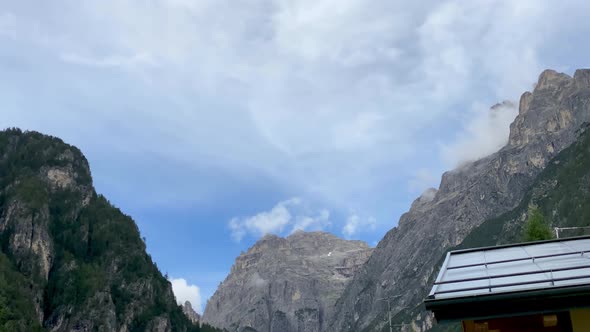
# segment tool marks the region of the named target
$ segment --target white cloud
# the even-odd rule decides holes
[[[2,12],[4,13],[0,13],[0,36],[6,36],[11,38],[15,38],[15,34],[14,33],[16,22],[16,18],[12,13],[8,12]]]
[[[330,213],[328,209],[323,209],[315,216],[297,216],[293,225],[291,232],[292,233],[299,230],[321,230],[325,228],[330,225]]]
[[[323,209],[313,214],[309,207],[299,198],[295,197],[278,203],[271,210],[258,213],[253,216],[242,218],[232,218],[228,224],[232,237],[236,242],[240,242],[244,236],[249,235],[256,236],[260,236],[271,233],[278,234],[282,234],[287,228],[291,228],[291,233],[298,230],[320,230],[329,225],[330,211]]]
[[[432,201],[435,197],[437,192],[436,189],[432,188],[430,188],[426,190],[421,194],[420,199],[422,201],[428,201],[426,202]]]
[[[232,234],[233,239],[238,242],[248,233],[258,235],[262,235],[270,233],[278,233],[282,232],[286,225],[291,222],[292,216],[288,208],[292,206],[300,204],[300,198],[293,198],[288,200],[280,202],[269,211],[261,212],[253,216],[245,218],[233,218],[229,224]]]
[[[71,53],[66,53],[59,56],[63,61],[74,64],[96,67],[119,67],[130,68],[144,65],[148,65],[152,66],[156,64],[155,60],[148,54],[144,53],[140,53],[130,56],[111,55],[104,57],[89,57]]]
[[[502,147],[508,142],[510,124],[515,118],[518,113],[517,107],[514,103],[508,102],[497,105],[489,109],[479,106],[474,107],[467,123],[464,124],[462,131],[451,144],[441,146],[442,158],[446,165],[452,168],[459,166],[464,163],[476,160],[498,151]]]
[[[356,214],[351,214],[347,219],[346,223],[341,232],[348,237],[351,237],[359,233],[363,232],[372,231],[376,229],[376,220],[374,217],[362,218]]]
[[[440,177],[432,171],[425,168],[420,168],[415,171],[413,175],[410,179],[408,183],[408,188],[411,193],[421,193],[425,190],[429,188],[436,187],[438,182],[440,181]]]
[[[195,285],[189,285],[185,279],[181,278],[173,279],[169,279],[172,285],[173,291],[176,298],[178,304],[183,304],[188,300],[190,302],[194,310],[198,313],[202,313],[202,309],[200,288]]]
[[[228,224],[228,226],[231,232],[232,239],[237,242],[240,242],[247,233],[247,230],[244,223],[242,222],[237,218],[232,218]]]

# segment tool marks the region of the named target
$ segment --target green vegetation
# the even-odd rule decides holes
[[[78,149],[64,143],[59,139],[32,132],[22,132],[16,128],[0,132],[0,215],[17,207],[20,214],[15,219],[7,220],[0,237],[0,331],[43,331],[33,303],[37,302],[44,318],[43,327],[50,327],[55,317],[77,320],[92,318],[95,328],[108,321],[108,311],[114,312],[118,326],[127,320],[129,331],[143,331],[158,317],[168,318],[174,331],[217,331],[210,327],[193,325],[182,312],[171,293],[171,286],[147,253],[145,244],[134,221],[116,208],[104,197],[95,193],[86,160]],[[29,250],[14,250],[10,243],[22,228],[20,217],[33,221],[25,226],[45,230],[50,239],[52,263],[48,278],[40,273],[37,254]],[[65,169],[73,178],[75,185],[64,188],[51,188],[46,171],[51,168]]]
[[[83,185],[91,185],[92,182],[90,172],[87,166],[87,160],[76,147],[66,144],[60,139],[35,132],[23,132],[19,129],[13,128],[0,132],[0,176],[0,188],[5,188],[16,179],[24,179],[38,176],[38,172],[44,167],[61,167],[72,166],[77,175],[77,183]],[[72,155],[72,160],[63,157],[68,154]]]
[[[35,331],[42,331],[41,327],[37,322],[31,293],[29,290],[29,283],[26,278],[17,272],[15,268],[6,255],[0,252],[0,332]]]
[[[529,211],[529,216],[527,221],[524,227],[523,236],[523,241],[526,242],[544,240],[548,240],[553,238],[553,234],[550,227],[546,222],[544,217],[541,213],[537,208],[531,208]]]

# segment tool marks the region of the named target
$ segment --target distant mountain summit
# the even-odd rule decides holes
[[[237,258],[228,276],[209,300],[203,316],[204,322],[233,331],[261,331],[301,332],[322,331],[326,323],[326,317],[332,315],[335,303],[354,274],[370,255],[373,250],[363,241],[348,241],[324,232],[305,232],[299,231],[285,238],[272,235],[266,235],[253,245],[248,251]]]
[[[184,313],[194,324],[198,324],[201,320],[201,316],[194,310],[190,301],[185,301],[185,303],[181,306]]]
[[[170,283],[162,275],[146,251],[146,247],[133,220],[111,205],[107,199],[95,192],[87,160],[78,149],[56,138],[32,132],[11,129],[0,132],[0,331],[116,331],[120,332],[143,331],[203,331],[201,327],[191,323],[176,303]]]

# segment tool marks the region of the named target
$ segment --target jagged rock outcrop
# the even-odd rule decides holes
[[[194,310],[190,301],[184,301],[186,302],[182,305],[182,309],[184,313],[190,321],[196,324],[201,320],[201,316]]]
[[[196,328],[185,318],[175,300],[170,283],[165,279],[150,258],[135,223],[94,190],[87,160],[78,149],[56,138],[33,132],[23,132],[17,128],[0,132],[0,331],[113,331],[124,332],[136,330],[147,331],[192,331]]]
[[[347,241],[325,232],[297,232],[285,238],[267,234],[245,253],[238,257],[228,276],[208,302],[203,317],[203,322],[232,331],[287,332],[317,332],[325,330],[326,318],[333,314],[334,304],[351,278],[373,251],[366,243],[359,241]]]
[[[562,230],[558,230],[559,238],[586,235],[590,234],[590,180],[590,124],[585,126],[581,134],[572,145],[560,152],[535,179],[522,200],[516,208],[500,216],[487,220],[472,231],[455,250],[462,249],[520,242],[532,209],[540,213],[551,228],[558,227]]]
[[[397,227],[388,232],[378,245],[370,258],[348,285],[329,320],[328,331],[380,331],[384,328],[387,309],[383,302],[376,299],[397,296],[392,302],[392,312],[396,317],[398,323],[405,322],[404,329],[409,330],[411,326],[417,331],[425,331],[433,325],[432,316],[422,310],[421,304],[428,291],[442,254],[448,249],[457,245],[476,227],[488,219],[499,215],[516,207],[536,176],[543,170],[551,158],[575,141],[581,126],[590,120],[590,70],[578,70],[573,77],[550,70],[542,72],[534,91],[523,93],[519,105],[519,113],[510,128],[510,135],[507,145],[496,153],[444,174],[437,192],[432,191],[417,200],[409,211],[402,216]]]

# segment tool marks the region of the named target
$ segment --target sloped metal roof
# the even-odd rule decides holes
[[[507,294],[538,290],[549,290],[582,285],[590,285],[590,237],[584,237],[495,247],[449,252],[426,302],[434,302],[441,300],[481,297],[497,294]]]

